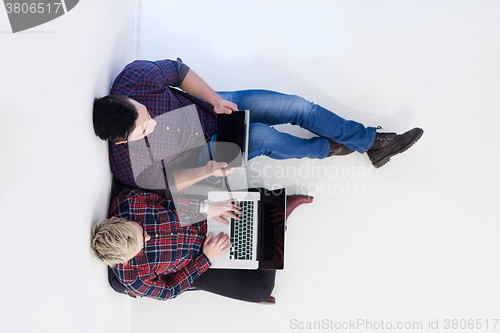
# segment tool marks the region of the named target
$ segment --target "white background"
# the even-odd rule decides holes
[[[1,331],[9,332],[198,332],[202,331],[273,332],[301,331],[293,323],[366,320],[375,323],[421,322],[425,332],[429,322],[438,320],[441,332],[447,319],[482,319],[483,328],[470,331],[492,331],[492,319],[500,319],[500,230],[497,132],[500,106],[500,1],[366,1],[276,1],[164,1],[84,0],[65,16],[22,33],[12,34],[5,11],[0,10],[0,107],[3,138],[1,142],[0,205],[2,220]],[[92,98],[105,95],[115,75],[133,58],[156,59],[180,57],[216,90],[264,88],[302,96],[343,116],[371,126],[383,126],[385,131],[402,132],[419,125],[426,133],[415,146],[376,171],[364,154],[329,159],[275,161],[262,157],[254,160],[248,173],[254,185],[285,186],[290,193],[313,193],[315,202],[298,208],[288,220],[286,270],[277,273],[274,307],[249,304],[202,292],[191,292],[164,303],[148,299],[132,300],[113,292],[107,285],[105,266],[90,256],[89,225],[105,216],[110,178],[105,143],[94,136],[91,121]],[[287,125],[279,128],[308,138],[310,134]]]

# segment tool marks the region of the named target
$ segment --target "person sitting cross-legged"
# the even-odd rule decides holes
[[[111,170],[120,182],[130,186],[152,189],[166,189],[161,169],[192,158],[188,152],[179,153],[180,144],[201,138],[209,143],[216,140],[218,115],[239,110],[250,110],[250,123],[248,149],[248,159],[263,155],[274,159],[313,158],[323,159],[332,156],[348,155],[353,152],[366,153],[374,167],[378,168],[384,165],[394,156],[407,150],[422,136],[423,130],[417,127],[402,134],[377,132],[375,127],[366,127],[361,123],[343,118],[331,111],[300,97],[266,90],[251,90],[216,92],[199,76],[179,59],[175,61],[170,60],[150,61],[139,60],[127,65],[114,81],[110,95],[94,100],[93,121],[95,134],[104,140],[108,140]],[[209,165],[177,170],[177,175],[188,185],[213,175],[222,165]],[[272,126],[287,123],[297,125],[317,135],[309,139],[300,138],[277,130]],[[185,113],[174,111],[194,105],[200,130],[191,123],[181,128]],[[150,137],[143,147],[153,145],[154,149],[137,152],[137,160],[131,161],[130,143]],[[156,127],[156,119],[172,112],[168,125]],[[147,186],[136,183],[138,175],[134,170],[142,172],[141,177],[147,180]],[[153,158],[158,168],[149,168]],[[162,135],[153,136],[155,131],[162,131]]]
[[[126,289],[126,293],[133,296],[141,296],[164,300],[175,298],[185,291],[195,288],[236,299],[251,302],[262,302],[268,300],[274,287],[275,279],[275,270],[208,269],[212,262],[231,248],[228,234],[207,235],[206,214],[227,224],[223,217],[239,219],[240,207],[228,201],[211,203],[205,216],[203,203],[191,200],[177,202],[177,210],[172,201],[157,193],[137,189],[121,191],[111,203],[109,218],[93,225],[91,229],[91,247],[96,257],[108,264],[118,280]],[[298,195],[287,199],[287,217],[299,204],[312,202],[312,197]],[[182,214],[193,215],[204,215],[196,218],[199,222],[187,225],[181,224],[178,215]]]

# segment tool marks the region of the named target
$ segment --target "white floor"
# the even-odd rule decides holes
[[[12,332],[195,332],[203,331],[274,332],[328,330],[342,324],[346,331],[414,331],[422,324],[420,331],[443,331],[456,325],[474,325],[473,331],[491,331],[500,316],[500,231],[498,162],[496,136],[500,104],[500,3],[496,1],[397,1],[316,0],[190,1],[138,0],[138,34],[134,37],[135,1],[88,0],[80,2],[69,14],[25,33],[11,34],[5,13],[0,10],[0,89],[0,110],[5,134],[1,146],[0,210],[6,212],[1,250],[4,255],[1,331]],[[426,133],[416,145],[377,171],[363,154],[331,159],[275,161],[262,157],[255,159],[248,172],[253,185],[286,186],[290,193],[308,193],[315,196],[315,203],[299,208],[288,221],[286,270],[277,273],[274,307],[249,304],[201,292],[188,293],[166,303],[148,299],[130,300],[109,290],[103,265],[92,258],[88,246],[89,225],[105,215],[110,177],[105,144],[93,136],[91,120],[91,98],[106,94],[113,78],[126,63],[136,58],[155,59],[180,57],[217,90],[262,88],[300,95],[350,119],[398,133],[419,125]],[[288,125],[279,128],[306,137],[311,134]],[[215,319],[222,313],[229,315],[224,319]]]

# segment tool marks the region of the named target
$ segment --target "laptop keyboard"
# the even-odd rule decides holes
[[[241,201],[239,202],[235,202],[236,205],[241,207],[242,214],[239,216],[242,220],[237,220],[231,219],[231,231],[230,240],[232,247],[230,248],[229,259],[246,260],[252,260],[253,254],[252,255],[254,215],[254,201]]]

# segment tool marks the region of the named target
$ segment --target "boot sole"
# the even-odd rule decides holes
[[[390,158],[396,155],[404,152],[414,145],[421,137],[425,131],[421,130],[420,134],[412,141],[404,147],[400,149],[400,150],[391,154],[390,154],[381,160],[375,163],[373,163],[373,165],[375,168],[379,168],[386,164],[386,163],[390,161]]]

